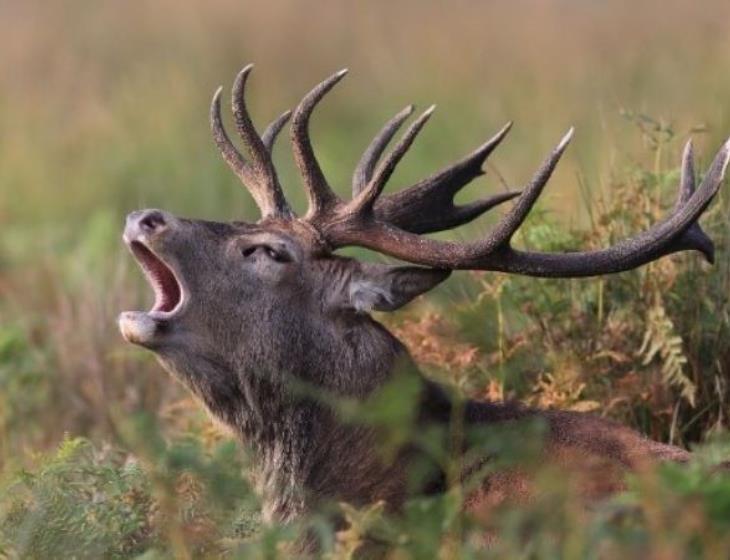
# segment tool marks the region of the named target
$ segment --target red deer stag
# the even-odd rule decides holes
[[[214,140],[225,161],[250,192],[263,215],[257,223],[223,223],[179,218],[160,210],[141,210],[128,215],[123,238],[151,283],[157,296],[151,311],[122,312],[118,323],[126,340],[152,350],[169,372],[191,390],[214,417],[231,427],[252,450],[266,520],[285,522],[298,518],[324,501],[335,500],[361,505],[383,500],[395,512],[411,492],[442,492],[446,478],[437,474],[416,491],[407,484],[408,465],[415,459],[412,447],[406,446],[389,461],[377,450],[379,430],[343,419],[324,402],[293,388],[292,380],[333,396],[361,401],[386,384],[405,363],[421,382],[415,422],[447,424],[456,409],[466,426],[494,426],[529,417],[540,417],[546,424],[545,458],[566,465],[599,463],[618,473],[644,459],[685,461],[689,454],[682,449],[654,442],[626,428],[580,413],[535,410],[506,403],[466,401],[456,406],[443,388],[419,374],[403,344],[368,314],[372,311],[394,311],[446,279],[452,270],[496,271],[538,277],[576,278],[626,271],[675,252],[696,250],[712,263],[714,246],[696,222],[719,190],[728,163],[730,142],[721,148],[697,189],[690,142],[684,149],[677,203],[669,216],[649,229],[604,250],[555,254],[514,249],[511,240],[535,203],[573,135],[569,130],[521,191],[506,192],[465,205],[454,205],[454,195],[482,172],[482,164],[507,135],[510,123],[465,158],[397,193],[382,196],[384,186],[433,111],[427,109],[407,129],[393,149],[383,157],[386,147],[413,110],[409,106],[387,122],[365,151],[354,173],[351,200],[342,200],[329,185],[317,161],[308,132],[310,117],[317,104],[347,73],[341,70],[309,91],[291,116],[291,141],[309,205],[304,217],[296,216],[284,196],[271,156],[274,140],[291,115],[286,111],[259,136],[245,106],[244,91],[252,66],[245,67],[238,76],[232,90],[233,116],[248,156],[238,151],[222,126],[219,89],[213,98],[210,115]],[[486,237],[470,243],[439,241],[423,235],[463,225],[509,199],[515,202]],[[526,485],[515,475],[494,475],[466,503],[475,509]],[[334,254],[346,245],[364,247],[423,267],[366,263]]]

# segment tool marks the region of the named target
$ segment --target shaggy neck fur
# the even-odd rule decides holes
[[[264,517],[269,520],[288,521],[309,510],[322,499],[342,500],[357,504],[364,504],[381,499],[400,502],[403,496],[403,465],[398,461],[386,465],[379,458],[375,431],[371,428],[341,421],[326,402],[328,397],[362,399],[384,384],[401,363],[407,365],[409,373],[417,372],[402,344],[379,324],[364,315],[342,319],[352,324],[335,326],[338,333],[345,332],[337,345],[327,344],[333,334],[306,330],[306,334],[288,333],[287,347],[271,354],[263,354],[264,348],[246,350],[235,363],[225,364],[208,357],[198,355],[192,376],[178,370],[174,352],[163,358],[164,365],[192,389],[214,416],[233,429],[254,453],[256,483],[264,499]]]
[[[254,452],[256,482],[264,501],[264,518],[269,521],[291,521],[325,501],[343,501],[359,506],[383,500],[391,510],[397,510],[406,498],[408,465],[414,452],[406,446],[390,461],[384,462],[379,452],[377,431],[371,427],[342,421],[327,403],[327,395],[363,400],[405,365],[408,374],[416,375],[422,384],[417,422],[445,424],[452,420],[452,403],[440,386],[426,380],[412,363],[403,345],[381,325],[363,315],[346,319],[351,322],[337,345],[331,344],[331,332],[306,331],[306,335],[293,336],[288,332],[287,346],[266,345],[243,352],[234,363],[224,364],[199,355],[192,376],[176,370],[174,356],[164,364],[182,379],[205,404],[212,414],[232,428]],[[554,457],[566,456],[572,463],[576,456],[595,456],[624,468],[632,465],[636,457],[645,456],[674,460],[686,460],[688,454],[680,449],[650,441],[632,431],[602,419],[576,413],[531,410],[518,405],[465,401],[462,406],[466,425],[492,425],[538,414],[547,425],[546,448]],[[420,488],[420,492],[439,492],[445,489],[444,477],[438,472]],[[278,352],[262,355],[261,348],[280,348]],[[338,332],[343,333],[343,325],[337,325]]]

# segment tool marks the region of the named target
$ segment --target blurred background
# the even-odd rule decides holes
[[[110,412],[118,405],[156,409],[175,387],[146,354],[122,343],[114,321],[119,310],[149,304],[150,294],[119,240],[124,215],[132,209],[159,206],[181,215],[221,220],[257,217],[252,201],[219,157],[208,132],[208,105],[214,89],[222,83],[227,90],[238,70],[249,61],[257,64],[248,96],[252,112],[261,128],[283,109],[293,107],[310,87],[334,71],[347,66],[352,72],[318,109],[313,124],[313,138],[324,170],[341,194],[348,193],[350,175],[364,147],[385,120],[408,103],[439,106],[435,115],[388,187],[400,188],[467,153],[510,119],[517,123],[507,142],[490,158],[488,175],[463,191],[462,200],[524,182],[569,126],[576,126],[576,137],[543,199],[543,208],[557,215],[562,227],[590,226],[587,210],[626,169],[644,166],[653,171],[676,168],[682,143],[693,133],[704,164],[730,131],[730,39],[727,2],[545,0],[345,3],[336,1],[255,3],[230,0],[105,2],[65,1],[0,1],[0,225],[0,338],[3,342],[0,368],[0,449],[18,451],[16,445],[33,447],[54,444],[63,432],[108,433]],[[285,135],[275,153],[287,194],[300,209],[303,198]],[[489,347],[489,328],[477,326],[476,337]],[[483,230],[484,223],[456,233],[467,237]]]

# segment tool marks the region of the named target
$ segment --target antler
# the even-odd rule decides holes
[[[510,242],[539,197],[572,137],[572,128],[563,138],[538,169],[533,178],[522,191],[510,191],[457,207],[452,200],[460,189],[481,174],[484,161],[502,141],[511,127],[510,122],[493,137],[460,161],[397,193],[381,198],[385,185],[433,111],[432,106],[413,122],[390,153],[379,163],[386,147],[414,109],[409,106],[388,121],[366,149],[353,175],[353,197],[349,202],[341,200],[328,184],[316,159],[309,135],[309,120],[316,105],[347,73],[344,69],[320,83],[303,98],[292,116],[292,139],[296,163],[303,177],[310,208],[303,219],[316,229],[330,249],[352,245],[361,246],[414,263],[440,268],[500,271],[540,277],[574,277],[591,276],[628,270],[675,252],[695,249],[713,263],[715,247],[696,222],[718,192],[730,159],[730,139],[721,147],[699,187],[695,189],[692,145],[689,141],[684,149],[678,199],[670,215],[649,229],[606,249],[581,252],[553,253],[522,251],[513,248]],[[279,185],[270,155],[273,141],[290,116],[285,112],[269,126],[262,137],[258,136],[245,108],[243,92],[251,65],[239,74],[233,89],[233,108],[238,130],[251,155],[251,163],[247,162],[234,147],[223,129],[220,116],[220,88],[212,100],[211,119],[214,137],[224,158],[251,191],[264,215],[294,219]],[[458,243],[429,239],[418,234],[449,229],[470,221],[495,206],[512,199],[517,201],[485,238],[473,243]]]
[[[713,262],[714,250],[712,242],[701,229],[697,221],[718,191],[730,159],[730,140],[720,149],[699,188],[695,190],[692,144],[688,142],[684,150],[679,195],[674,209],[669,216],[648,230],[606,249],[558,254],[515,250],[511,245],[513,235],[524,221],[543,189],[572,137],[572,128],[544,162],[511,209],[498,223],[489,235],[477,242],[464,244],[432,240],[409,232],[379,219],[368,205],[357,205],[354,212],[352,202],[331,215],[321,232],[333,248],[357,245],[415,263],[441,268],[499,271],[542,277],[574,277],[591,276],[629,270],[668,254],[686,250],[697,250],[704,254],[709,262]]]
[[[212,100],[210,118],[213,137],[224,159],[250,192],[261,211],[263,218],[276,217],[291,219],[293,215],[280,186],[270,153],[277,135],[288,119],[290,114],[286,112],[269,125],[264,133],[263,137],[259,137],[246,108],[244,95],[246,83],[253,66],[249,63],[238,75],[232,88],[232,105],[236,127],[250,155],[250,162],[245,159],[230,140],[222,124],[220,101],[222,87],[218,88]]]
[[[481,173],[481,164],[507,134],[511,125],[507,125],[491,139],[465,159],[405,190],[380,200],[384,185],[434,110],[429,108],[408,128],[399,142],[380,165],[376,165],[386,146],[412,111],[409,106],[389,121],[372,141],[358,164],[353,179],[353,200],[343,203],[328,187],[315,160],[308,162],[306,151],[298,150],[299,169],[315,170],[317,181],[307,180],[309,185],[316,184],[326,196],[326,204],[319,202],[307,218],[333,249],[354,244],[411,262],[440,268],[490,270],[545,277],[575,277],[599,275],[631,269],[673,252],[688,250],[700,250],[711,263],[714,257],[713,244],[696,222],[716,194],[723,179],[730,157],[730,140],[721,148],[700,187],[695,190],[691,142],[685,148],[682,163],[682,176],[677,204],[669,216],[648,230],[606,249],[558,254],[520,251],[512,247],[511,240],[536,202],[573,135],[572,129],[565,135],[521,193],[510,192],[459,208],[453,205],[453,196],[463,186]],[[474,243],[455,243],[429,239],[416,234],[447,229],[469,221],[491,207],[513,198],[518,200],[487,237]],[[322,83],[304,99],[316,103],[342,76],[342,72]],[[305,144],[311,155],[311,144]]]

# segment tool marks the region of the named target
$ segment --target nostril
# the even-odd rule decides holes
[[[165,225],[165,219],[161,212],[156,211],[152,211],[145,214],[139,221],[139,225],[142,230],[149,232],[153,232],[157,229]]]

